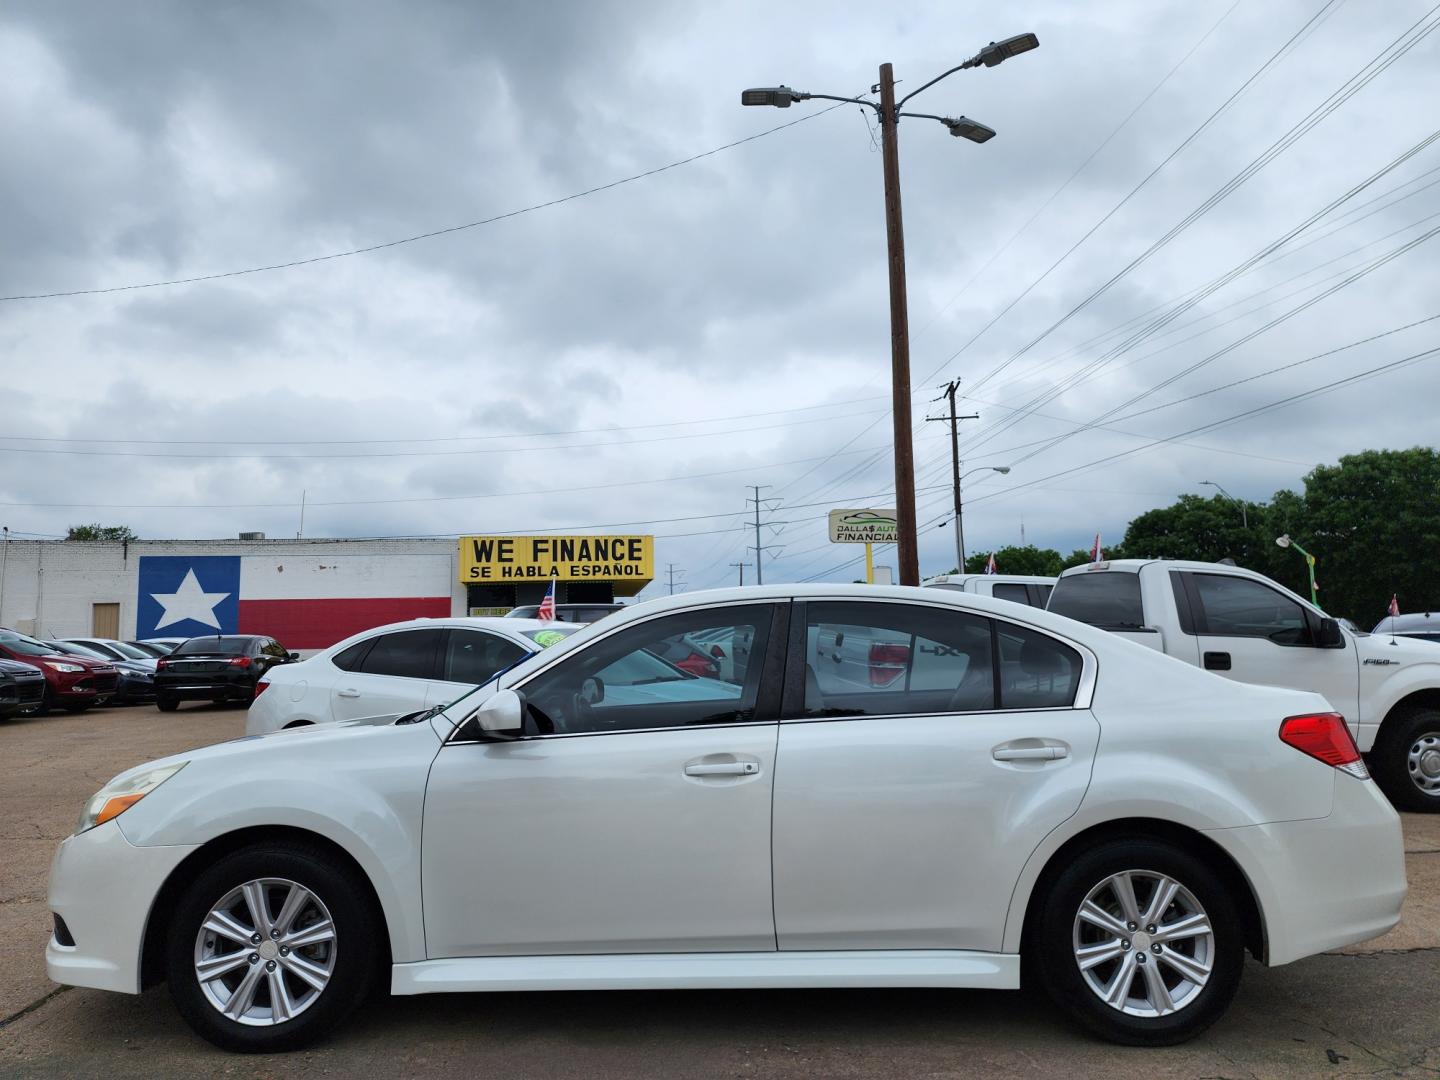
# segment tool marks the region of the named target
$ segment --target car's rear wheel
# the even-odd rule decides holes
[[[172,712],[177,710],[179,706],[178,699],[161,696],[157,696],[156,703],[157,708],[163,712]]]
[[[1031,967],[1054,1002],[1088,1029],[1110,1040],[1131,1045],[1168,1045],[1188,1040],[1206,1029],[1223,1013],[1237,989],[1243,962],[1243,934],[1236,907],[1222,878],[1203,861],[1159,840],[1112,841],[1079,854],[1053,881],[1042,901],[1029,945]]]
[[[1376,743],[1368,759],[1377,781],[1393,805],[1399,809],[1418,812],[1440,812],[1440,709],[1419,708],[1392,715],[1382,725]]]
[[[368,887],[353,870],[336,863],[322,851],[301,845],[278,844],[253,847],[228,856],[198,876],[179,901],[167,948],[167,978],[178,1010],[199,1034],[224,1049],[246,1052],[274,1052],[301,1048],[346,1018],[370,991],[377,968],[378,921],[368,901]]]

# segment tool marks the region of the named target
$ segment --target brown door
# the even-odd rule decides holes
[[[120,605],[116,603],[94,603],[92,607],[92,636],[105,639],[117,639],[119,635],[119,619]]]

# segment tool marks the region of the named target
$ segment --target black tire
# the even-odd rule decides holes
[[[373,908],[367,883],[355,872],[322,850],[304,845],[277,842],[244,849],[227,856],[200,874],[179,899],[166,948],[166,971],[170,992],[179,1012],[198,1034],[223,1049],[240,1052],[282,1052],[303,1048],[345,1020],[372,990],[384,956],[383,925]],[[321,901],[334,924],[333,967],[323,990],[292,1019],[264,1026],[248,1026],[221,1014],[202,988],[195,969],[197,937],[213,906],[235,889],[257,879],[282,879],[302,885]],[[277,913],[285,892],[281,886],[270,897],[272,915]],[[268,988],[256,994],[269,999]]]
[[[1377,782],[1396,809],[1414,812],[1440,813],[1440,781],[1430,780],[1432,793],[1428,793],[1421,785],[1428,777],[1419,778],[1411,772],[1411,751],[1427,739],[1437,739],[1433,748],[1440,752],[1440,710],[1421,707],[1394,713],[1385,720],[1367,760]]]
[[[159,710],[163,712],[172,712],[177,710],[179,706],[179,700],[163,697],[157,697],[156,701],[156,705]]]
[[[1193,1038],[1220,1018],[1237,990],[1243,964],[1244,947],[1242,925],[1227,884],[1207,863],[1165,842],[1149,838],[1110,841],[1078,854],[1050,883],[1040,902],[1027,944],[1027,968],[1058,1007],[1091,1032],[1118,1044],[1148,1046],[1172,1045]],[[1208,917],[1212,931],[1209,979],[1184,996],[1184,984],[1176,982],[1167,989],[1183,991],[1179,1009],[1164,1016],[1135,1016],[1105,1002],[1082,973],[1076,955],[1077,916],[1086,898],[1109,877],[1128,871],[1136,872],[1135,895],[1143,912],[1148,896],[1141,891],[1154,881],[1145,874],[1165,875],[1182,886]],[[1177,969],[1154,960],[1153,948],[1142,938],[1137,949],[1126,942],[1124,956],[1133,953],[1135,963],[1149,968],[1136,967],[1134,978],[1144,985],[1149,973],[1161,973],[1162,980],[1177,979]],[[1097,982],[1115,978],[1122,961],[1117,958],[1090,969]],[[1200,949],[1198,938],[1173,943],[1177,951]],[[1175,917],[1178,908],[1167,908]]]

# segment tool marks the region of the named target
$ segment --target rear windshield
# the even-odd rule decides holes
[[[1137,629],[1143,626],[1144,618],[1138,574],[1120,571],[1108,572],[1090,572],[1062,577],[1054,587],[1047,606],[1050,612],[1106,629]]]
[[[190,655],[215,655],[236,656],[246,654],[254,638],[239,636],[194,637],[178,645],[171,656]]]

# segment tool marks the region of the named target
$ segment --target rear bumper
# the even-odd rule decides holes
[[[1396,926],[1407,887],[1400,819],[1373,781],[1359,781],[1337,772],[1333,813],[1324,818],[1207,831],[1207,835],[1230,853],[1246,874],[1258,900],[1265,931],[1265,963],[1273,967],[1339,947],[1376,938]]]
[[[170,874],[195,846],[138,847],[130,844],[114,820],[61,842],[52,864],[49,889],[50,910],[62,918],[75,944],[62,946],[52,934],[46,948],[47,975],[57,983],[128,993],[141,992],[141,957],[146,923],[155,897]]]
[[[247,677],[242,680],[194,676],[190,677],[171,677],[155,680],[153,691],[156,696],[177,700],[251,700],[254,695],[255,678]]]

